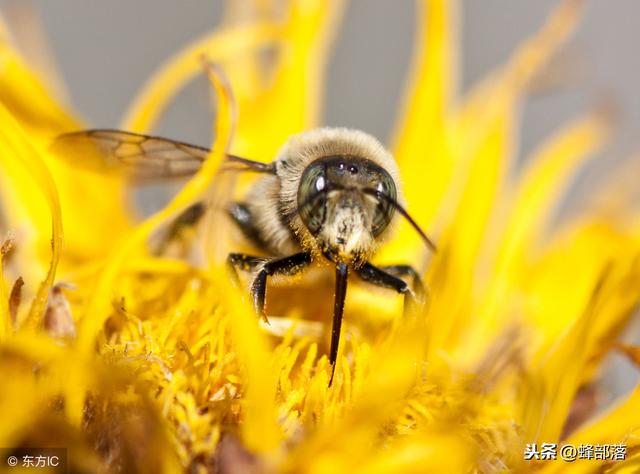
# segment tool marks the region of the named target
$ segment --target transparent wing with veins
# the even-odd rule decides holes
[[[54,152],[73,166],[80,166],[98,171],[118,171],[126,173],[132,180],[144,182],[191,176],[199,170],[211,150],[207,148],[161,137],[109,129],[95,129],[68,133],[58,137],[52,147]],[[274,173],[274,166],[234,156],[229,154],[223,169],[230,170]]]

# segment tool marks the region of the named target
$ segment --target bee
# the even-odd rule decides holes
[[[392,155],[375,138],[364,132],[345,128],[320,128],[292,136],[281,148],[271,163],[263,163],[228,154],[223,167],[261,174],[242,201],[228,203],[226,212],[248,240],[267,257],[231,252],[226,260],[232,277],[238,282],[237,270],[250,271],[253,276],[250,292],[256,314],[266,320],[265,305],[268,279],[273,276],[295,276],[320,259],[335,268],[335,292],[329,361],[332,368],[331,381],[335,369],[349,275],[353,273],[366,282],[404,294],[405,312],[424,298],[424,288],[418,273],[411,265],[374,266],[370,261],[376,251],[391,231],[395,220],[400,216],[408,221],[429,248],[435,252],[436,247],[403,206],[398,167]],[[149,180],[192,175],[198,170],[210,151],[206,148],[164,138],[115,130],[99,129],[68,133],[58,138],[57,145],[70,146],[77,150],[86,145],[96,148],[107,164],[127,167],[134,179]],[[194,222],[201,216],[206,206],[197,202],[178,219]]]

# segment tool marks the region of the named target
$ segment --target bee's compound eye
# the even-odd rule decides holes
[[[373,236],[379,236],[389,224],[395,211],[394,207],[386,200],[380,197],[374,211],[371,227],[371,232]],[[375,186],[375,190],[395,201],[397,195],[395,183],[389,174],[385,173],[380,175],[380,179]]]
[[[324,223],[326,215],[326,193],[325,191],[327,186],[326,169],[323,163],[317,163],[310,166],[303,172],[298,191],[297,201],[299,214],[302,220],[312,234],[317,234]]]

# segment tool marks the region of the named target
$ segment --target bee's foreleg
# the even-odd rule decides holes
[[[427,290],[418,272],[410,265],[401,264],[399,265],[395,265],[381,266],[380,269],[395,276],[402,278],[410,277],[411,281],[411,288],[413,291],[418,302],[424,302],[427,295]]]
[[[421,283],[419,290],[415,291],[411,287],[407,282],[392,273],[401,274],[414,274],[414,280],[418,273],[410,267],[400,266],[385,267],[385,271],[369,263],[366,263],[356,270],[358,274],[363,280],[378,286],[395,290],[397,292],[404,295],[404,310],[405,314],[410,313],[416,305],[416,300],[423,292]],[[418,294],[421,290],[422,293]]]
[[[331,340],[329,357],[329,361],[331,368],[331,374],[329,382],[330,387],[333,380],[337,358],[344,308],[347,287],[348,273],[348,266],[343,263],[338,263],[336,269],[335,296]]]
[[[285,257],[272,259],[265,262],[258,272],[251,286],[255,312],[266,321],[265,306],[267,276],[278,275],[294,275],[298,273],[311,263],[312,258],[310,252],[302,252]]]

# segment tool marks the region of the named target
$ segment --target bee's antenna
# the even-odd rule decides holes
[[[430,239],[417,223],[402,206],[396,200],[380,191],[370,188],[363,188],[362,192],[387,202],[405,218],[421,237],[425,243],[433,252],[437,252],[437,247],[434,242]],[[325,193],[336,190],[348,189],[334,183],[329,183],[322,192]],[[315,194],[309,197],[302,205],[297,207],[294,212],[286,217],[291,218],[299,212],[300,208],[307,204],[318,196]]]
[[[437,248],[435,244],[426,234],[409,214],[396,200],[384,193],[375,189],[365,188],[361,190],[366,194],[371,195],[377,198],[385,201],[395,208],[411,225],[421,237],[425,243],[432,251],[436,252]]]

